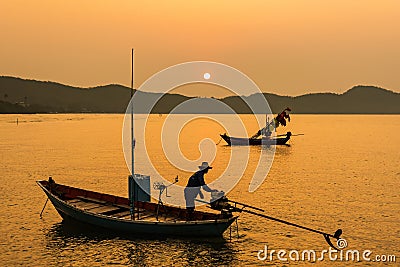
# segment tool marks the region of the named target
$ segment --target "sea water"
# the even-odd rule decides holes
[[[111,233],[98,233],[90,227],[83,228],[64,223],[50,203],[45,208],[42,219],[38,216],[47,198],[34,181],[52,176],[56,182],[116,195],[127,196],[127,182],[129,171],[124,158],[122,143],[123,114],[73,114],[17,115],[0,115],[0,266],[102,266],[107,264],[148,266],[189,265],[207,266],[226,265],[238,266],[251,265],[309,265],[310,261],[297,260],[295,251],[289,256],[292,251],[315,250],[317,254],[329,248],[322,236],[317,234],[244,213],[238,219],[238,235],[235,223],[230,236],[229,228],[222,239],[187,239],[167,237],[143,239],[129,238]],[[305,134],[292,137],[287,146],[277,146],[270,171],[261,185],[253,192],[247,191],[256,165],[263,164],[268,168],[268,159],[259,156],[272,148],[250,147],[230,147],[221,142],[217,145],[202,147],[201,141],[207,137],[216,144],[225,127],[205,118],[193,121],[183,126],[178,141],[183,156],[192,161],[201,160],[201,156],[208,148],[215,149],[215,158],[210,164],[214,167],[206,176],[206,181],[211,183],[223,174],[232,152],[248,151],[249,160],[240,181],[227,195],[231,199],[261,208],[268,215],[333,234],[340,227],[343,231],[343,237],[348,245],[346,249],[371,252],[369,259],[374,260],[376,255],[396,255],[399,263],[400,231],[400,116],[396,115],[294,115],[286,128],[278,128],[280,135],[290,131],[294,134]],[[154,170],[171,183],[178,174],[180,185],[184,186],[191,173],[175,167],[163,153],[160,133],[167,115],[151,115],[147,122],[146,147],[137,139],[137,172],[153,175]],[[349,262],[344,258],[332,261],[327,256],[317,264],[328,265],[373,265],[372,261]],[[258,126],[249,115],[241,115],[250,135],[258,130]],[[141,164],[145,149],[152,163],[152,167]],[[219,115],[222,121],[229,122],[231,115]],[[276,252],[280,250],[285,251],[280,260]],[[137,125],[142,127],[141,117],[137,115]],[[269,257],[263,258],[266,247]]]

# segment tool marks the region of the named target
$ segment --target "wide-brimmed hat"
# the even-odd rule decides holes
[[[212,169],[211,165],[210,167],[208,163],[209,162],[202,162],[201,166],[198,166],[200,170],[208,169]]]

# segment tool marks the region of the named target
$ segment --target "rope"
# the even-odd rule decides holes
[[[223,138],[221,136],[220,140],[215,144],[218,145],[219,145],[219,144],[222,140]]]
[[[236,220],[236,225],[237,239],[239,239],[239,229],[238,222],[238,218],[236,218],[235,222]]]
[[[40,218],[42,219],[42,215],[45,208],[49,199],[50,198],[47,198],[45,203],[40,214]]]

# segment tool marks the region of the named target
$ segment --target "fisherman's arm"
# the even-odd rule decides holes
[[[202,186],[203,190],[205,190],[207,192],[216,192],[219,190],[210,189],[212,188],[208,187],[204,180],[204,175],[200,175],[199,178],[200,185]]]
[[[202,186],[203,190],[204,190],[208,192],[218,192],[218,190],[214,189],[212,189],[205,184]]]

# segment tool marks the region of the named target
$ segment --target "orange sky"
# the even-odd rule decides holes
[[[319,0],[201,1],[140,1],[78,0],[60,1],[48,0],[26,1],[16,0],[10,1],[0,0],[0,33],[1,38],[0,61],[0,75],[9,75],[32,79],[56,81],[65,84],[85,87],[114,83],[130,86],[130,48],[135,47],[136,85],[139,85],[153,74],[169,66],[188,61],[205,60],[220,62],[235,67],[253,79],[263,91],[287,95],[296,95],[312,92],[342,92],[357,84],[376,85],[399,92],[400,84],[398,73],[400,66],[400,0],[347,0],[323,1]],[[225,92],[214,86],[203,92],[196,87],[181,88],[177,91],[189,95],[223,96]]]

